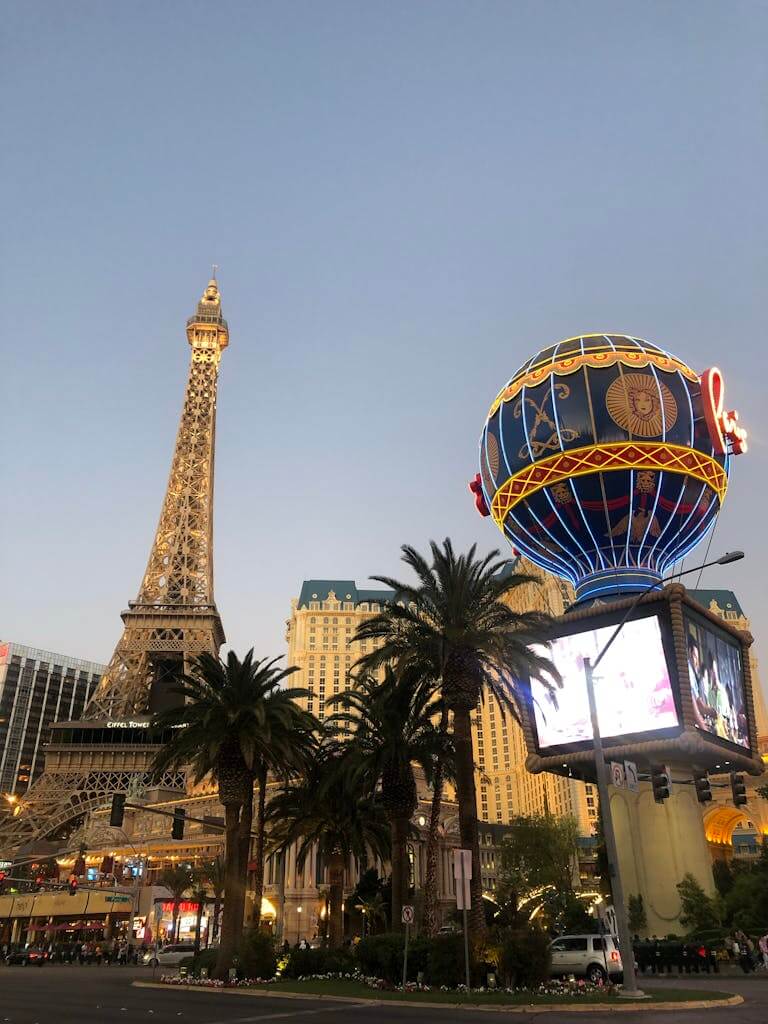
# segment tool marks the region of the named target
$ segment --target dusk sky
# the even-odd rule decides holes
[[[400,574],[399,547],[450,536],[458,547],[505,545],[491,521],[478,518],[466,486],[476,471],[478,437],[491,399],[526,356],[565,337],[597,330],[634,334],[672,351],[699,371],[717,363],[726,377],[726,401],[750,432],[750,452],[733,462],[730,489],[710,550],[746,549],[745,562],[704,572],[701,585],[735,590],[768,657],[765,535],[768,509],[766,306],[768,215],[768,5],[758,0],[387,2],[37,2],[5,4],[2,80],[3,473],[0,638],[106,662],[121,632],[119,613],[137,595],[167,479],[189,360],[184,328],[216,262],[231,342],[221,362],[216,454],[216,598],[230,645],[269,656],[285,651],[285,620],[303,579]],[[686,567],[702,562],[706,544],[690,554]]]

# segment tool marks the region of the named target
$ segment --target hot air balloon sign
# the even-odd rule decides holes
[[[498,394],[490,408],[480,439],[480,471],[470,485],[479,513],[491,516],[516,550],[574,585],[578,602],[639,591],[656,582],[702,540],[714,523],[727,489],[731,457],[747,451],[747,436],[735,411],[726,411],[723,376],[716,366],[699,375],[684,362],[649,342],[627,335],[594,335],[577,336],[545,349],[526,361]]]

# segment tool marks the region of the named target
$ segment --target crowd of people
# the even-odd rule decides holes
[[[633,945],[637,966],[641,973],[663,974],[668,973],[718,973],[722,963],[738,964],[746,975],[760,969],[768,970],[768,932],[756,940],[739,929],[720,943],[690,942],[674,939],[660,939],[656,936],[641,941],[636,935]]]

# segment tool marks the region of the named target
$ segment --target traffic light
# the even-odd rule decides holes
[[[124,817],[124,807],[126,800],[125,794],[113,793],[110,817],[110,827],[122,828]]]
[[[657,803],[662,803],[669,798],[671,790],[671,784],[669,772],[667,766],[651,766],[651,782],[654,799]]]
[[[744,776],[737,773],[731,773],[730,778],[732,793],[732,798],[734,805],[738,807],[747,804],[747,799],[746,790],[744,782]]]
[[[185,818],[186,812],[184,808],[175,808],[172,826],[172,838],[175,840],[179,840],[183,839],[184,835]]]
[[[694,770],[693,774],[693,778],[697,799],[702,804],[712,801],[713,797],[708,775],[705,771]]]
[[[78,880],[75,874],[70,874],[68,882],[68,890],[69,894],[73,896],[77,894],[78,888]]]
[[[44,875],[40,874],[36,876],[35,881],[36,891],[39,892],[43,890],[45,880]]]

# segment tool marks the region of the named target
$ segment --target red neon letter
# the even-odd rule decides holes
[[[741,454],[747,452],[747,431],[738,424],[738,413],[734,411],[724,412],[724,384],[721,371],[716,366],[704,371],[700,378],[704,414],[715,454],[723,455],[727,453],[729,441],[731,454]]]

